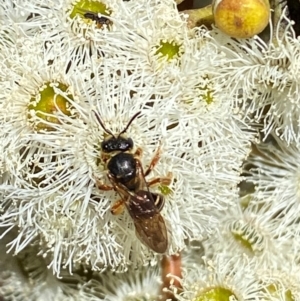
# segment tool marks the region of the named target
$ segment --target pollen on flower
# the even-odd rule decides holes
[[[203,98],[206,102],[208,105],[212,103],[213,102],[213,98],[212,93],[210,90],[206,89],[205,90],[206,93],[203,95]]]
[[[177,71],[181,63],[181,60],[184,53],[184,44],[181,36],[174,38],[174,33],[164,33],[162,37],[157,38],[153,41],[152,46],[149,47],[150,52],[149,55],[150,63],[155,71],[161,71],[166,70],[169,68],[173,69],[172,73]]]
[[[58,117],[53,114],[60,112],[65,115],[69,116],[71,115],[70,108],[70,104],[68,100],[63,96],[57,93],[57,89],[53,88],[55,87],[64,93],[69,89],[64,83],[57,83],[55,84],[47,82],[43,87],[41,91],[36,95],[31,98],[28,108],[29,112],[29,120],[34,122],[34,128],[39,131],[44,130],[54,130],[49,123],[59,124],[60,122]],[[47,122],[44,122],[33,120],[34,115]],[[72,94],[66,96],[73,100]]]
[[[214,101],[213,92],[214,92],[206,83],[203,87],[203,84],[199,84],[195,86],[194,89],[199,91],[199,94],[198,101],[202,101],[202,100],[208,105],[212,104]],[[184,100],[184,103],[188,105],[189,106],[194,103],[194,99],[186,99],[188,100]]]
[[[154,47],[158,48],[157,49],[155,54],[166,58],[168,62],[172,60],[180,57],[182,53],[181,45],[176,43],[175,41],[160,41],[159,45]]]
[[[43,165],[45,164],[44,160],[38,152],[38,151],[33,152],[33,151],[34,150],[23,147],[20,151],[20,160],[24,166],[24,173],[27,175],[27,180],[29,184],[35,187],[41,186],[39,187],[41,187],[45,186],[43,182],[46,181],[45,171],[43,171],[44,167]],[[51,161],[55,161],[54,156],[51,159]],[[25,168],[26,164],[28,168]]]
[[[195,301],[204,301],[208,300],[215,301],[225,301],[230,300],[234,297],[236,299],[237,299],[233,292],[230,290],[219,286],[219,287],[210,288],[206,291],[200,293],[195,299]]]
[[[215,79],[211,77],[204,73],[205,74],[198,75],[194,81],[193,79],[190,83],[186,83],[182,90],[182,95],[178,99],[178,104],[181,109],[190,113],[191,114],[195,114],[196,111],[197,116],[206,116],[206,117],[214,115],[214,120],[219,119],[220,114],[228,113],[232,112],[230,105],[230,98],[225,96],[223,91],[221,91],[217,84]]]
[[[279,212],[274,208],[272,208],[269,204],[263,205],[257,203],[257,198],[253,198],[250,203],[246,208],[242,209],[238,206],[232,206],[227,213],[220,217],[220,223],[219,228],[213,236],[206,242],[203,245],[210,253],[226,251],[233,256],[239,254],[248,259],[259,263],[260,267],[269,266],[281,262],[286,261],[289,253],[288,251],[282,252],[282,248],[288,250],[290,247],[290,233],[285,233],[278,236],[284,222],[279,216],[274,220],[274,212]],[[228,218],[226,216],[228,212]]]
[[[263,238],[251,224],[248,224],[242,221],[237,221],[232,223],[230,227],[230,231],[235,240],[243,247],[252,253],[254,253],[262,251],[262,244]]]
[[[157,188],[160,190],[161,194],[165,195],[166,196],[171,194],[172,192],[172,190],[166,185],[161,185]]]
[[[203,99],[206,103],[208,105],[209,105],[213,102],[214,102],[213,92],[214,92],[212,88],[209,86],[211,86],[209,80],[208,82],[203,85],[203,84],[198,86],[197,88],[199,89],[200,93],[199,92],[201,99]]]
[[[291,301],[295,301],[295,300],[290,289],[283,287],[284,286],[280,283],[274,283],[269,285],[263,289],[268,297],[269,298],[265,300],[280,300]]]

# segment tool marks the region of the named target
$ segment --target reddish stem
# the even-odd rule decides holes
[[[176,287],[180,292],[182,288],[181,284],[180,279],[182,279],[181,262],[181,256],[180,254],[178,255],[169,255],[171,256],[164,255],[161,261],[162,275],[162,282],[163,280],[162,287],[162,301],[169,299],[173,301],[177,300],[173,294],[169,291],[164,291],[164,287],[165,288],[169,289],[171,287],[169,286]],[[176,277],[171,277],[174,276]]]

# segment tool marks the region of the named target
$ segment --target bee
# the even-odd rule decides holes
[[[125,206],[134,223],[137,236],[143,244],[158,253],[165,253],[168,247],[168,241],[167,230],[164,219],[160,213],[164,206],[165,201],[164,196],[158,193],[151,192],[149,189],[150,186],[160,183],[167,185],[171,184],[171,174],[163,178],[155,178],[147,183],[146,178],[158,162],[160,149],[157,150],[148,168],[144,171],[140,158],[142,154],[142,150],[138,148],[135,153],[132,152],[134,144],[132,138],[128,137],[124,135],[131,124],[142,112],[136,113],[130,120],[126,126],[118,135],[114,135],[111,131],[107,129],[98,114],[94,112],[99,123],[105,132],[110,135],[101,142],[102,158],[106,165],[108,171],[107,176],[111,186],[104,184],[97,180],[97,187],[102,190],[116,190],[121,199],[114,204],[111,209],[112,214],[120,214]]]
[[[81,9],[82,13],[80,14],[82,14],[84,18],[89,19],[96,22],[98,28],[101,28],[103,24],[108,26],[112,24],[112,21],[107,18],[108,17],[103,16],[103,15],[99,17],[98,13],[96,12],[91,11],[83,9]]]

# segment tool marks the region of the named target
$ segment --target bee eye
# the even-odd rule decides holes
[[[128,138],[127,141],[127,148],[129,149],[133,148],[133,140],[130,138]]]
[[[101,148],[103,151],[107,151],[109,149],[109,145],[108,145],[107,141],[103,141],[101,144]]]

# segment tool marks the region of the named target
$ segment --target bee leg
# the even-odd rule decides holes
[[[137,148],[137,149],[134,154],[134,156],[138,158],[142,157],[143,153],[143,150],[141,148]]]
[[[150,174],[150,173],[158,162],[160,158],[160,153],[161,147],[159,146],[154,156],[151,161],[149,166],[145,172],[144,175],[145,177]]]
[[[114,187],[113,187],[109,185],[107,185],[96,179],[96,185],[99,190],[107,191],[114,190]]]
[[[166,177],[158,177],[151,180],[147,182],[147,183],[149,187],[157,184],[165,185],[167,186],[171,184],[172,180],[172,174],[173,173],[169,172]]]
[[[106,154],[102,153],[100,157],[102,162],[105,164],[106,164],[110,157]]]
[[[113,215],[117,215],[121,214],[124,210],[124,201],[122,200],[118,200],[118,202],[117,200],[111,208],[111,210],[110,210]]]

